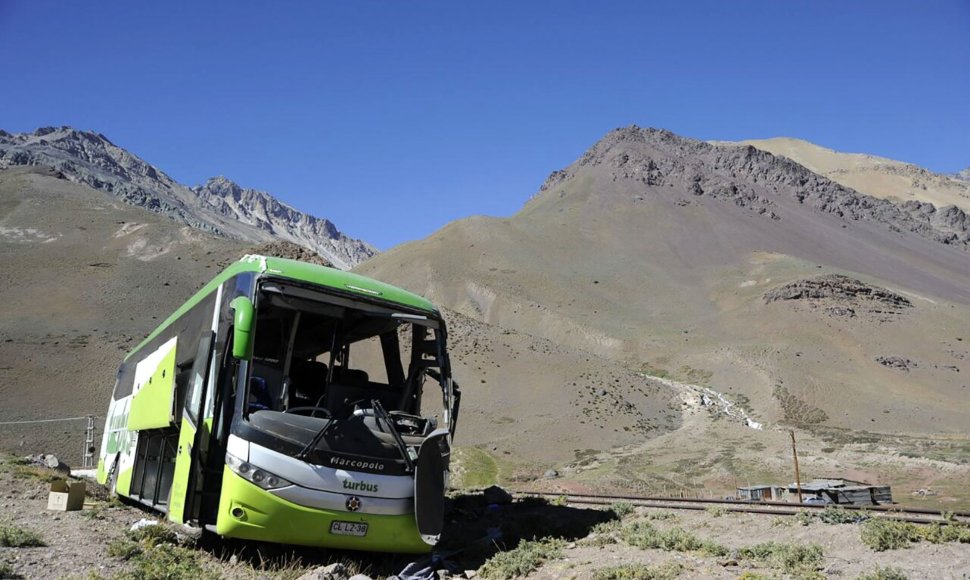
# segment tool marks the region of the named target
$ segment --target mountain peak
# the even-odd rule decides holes
[[[193,227],[216,235],[258,243],[279,240],[289,241],[313,250],[338,267],[348,269],[375,254],[376,250],[364,242],[344,236],[330,221],[301,212],[283,203],[268,193],[243,187],[224,176],[212,177],[202,185],[191,188],[177,182],[159,169],[126,150],[115,145],[102,134],[62,126],[37,128],[33,133],[0,133],[0,168],[21,165],[41,165],[54,168],[68,179],[108,193],[126,202],[169,217]]]
[[[208,178],[202,185],[194,187],[192,191],[197,191],[204,190],[221,196],[234,195],[239,195],[243,190],[242,186],[230,179],[222,175]]]
[[[635,126],[612,130],[567,168],[552,173],[527,206],[532,212],[541,207],[557,209],[562,198],[569,195],[618,203],[656,198],[682,206],[708,199],[730,204],[751,216],[780,221],[803,211],[795,207],[808,205],[816,212],[831,214],[847,222],[881,223],[890,229],[908,231],[935,241],[964,247],[970,244],[970,220],[961,209],[951,212],[918,202],[899,204],[862,194],[781,155],[776,155],[747,144],[714,144],[678,135],[662,129],[645,129]],[[595,186],[577,184],[594,182]],[[568,188],[568,181],[577,185]]]

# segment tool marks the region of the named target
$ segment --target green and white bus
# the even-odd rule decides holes
[[[120,496],[167,514],[171,521],[209,530],[224,537],[320,547],[410,553],[428,552],[437,541],[443,526],[444,496],[461,392],[451,380],[444,319],[428,300],[399,288],[347,272],[296,261],[262,256],[246,256],[215,277],[128,354],[119,368],[102,440],[96,478]]]

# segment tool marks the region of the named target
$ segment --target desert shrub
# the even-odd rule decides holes
[[[14,468],[14,476],[19,479],[34,479],[46,483],[51,483],[55,481],[64,479],[64,475],[56,471],[49,468],[30,464],[17,464]]]
[[[766,542],[739,550],[739,557],[754,560],[783,571],[788,574],[805,576],[821,569],[824,562],[823,551],[821,547],[815,544],[807,546],[792,544],[786,544],[774,542]]]
[[[641,564],[630,564],[605,568],[594,571],[593,576],[593,580],[672,580],[678,577],[684,569],[681,564],[674,562],[670,562],[665,564],[657,566],[648,566]]]
[[[916,525],[908,522],[884,519],[870,519],[863,524],[861,532],[861,540],[867,546],[876,551],[883,551],[907,547],[910,543],[919,541],[920,537],[919,530]]]
[[[204,567],[200,554],[194,549],[178,545],[178,538],[175,532],[166,526],[159,524],[142,527],[126,533],[109,544],[107,552],[109,556],[116,557],[129,562],[131,568],[117,578],[121,580],[172,580],[190,578],[194,580],[202,580],[219,577],[216,573]]]
[[[643,549],[660,549],[668,551],[687,552],[701,552],[709,555],[720,556],[727,554],[727,549],[720,545],[710,541],[701,539],[689,532],[681,528],[674,528],[667,530],[659,530],[646,521],[637,521],[623,528],[620,533],[622,539],[629,545]]]
[[[625,501],[618,501],[611,505],[610,509],[618,518],[622,518],[634,512],[635,510],[634,506],[630,503]]]
[[[506,580],[529,574],[540,567],[544,562],[561,558],[565,541],[553,538],[539,540],[523,541],[514,549],[497,553],[493,556],[480,568],[479,572],[483,578]]]
[[[658,512],[653,512],[647,515],[647,519],[651,520],[662,521],[670,520],[673,521],[678,519],[678,517],[675,513],[668,511],[656,511]]]
[[[597,524],[590,530],[590,534],[582,541],[585,545],[602,546],[617,543],[616,535],[620,528],[620,520],[614,519]]]
[[[112,557],[116,557],[124,560],[128,560],[142,552],[141,546],[136,542],[126,536],[122,536],[111,541],[107,547],[107,554]]]
[[[127,536],[134,541],[144,544],[149,547],[162,544],[178,544],[178,539],[177,534],[172,530],[166,526],[161,524],[142,526],[135,530],[127,532]]]
[[[855,523],[859,521],[862,516],[858,513],[854,513],[841,507],[833,506],[829,506],[814,515],[815,517],[824,523],[829,524],[840,524]]]
[[[891,567],[878,567],[870,573],[860,575],[856,580],[908,580],[908,578],[902,570],[889,566]]]
[[[806,510],[802,509],[797,512],[794,519],[798,524],[803,526],[807,526],[813,522],[816,515]]]
[[[219,578],[218,574],[203,567],[200,556],[195,550],[171,544],[162,543],[150,547],[131,559],[132,569],[119,577],[123,580],[168,580],[187,579],[200,580],[214,578]]]
[[[24,547],[40,547],[46,545],[41,536],[34,532],[20,527],[13,524],[0,524],[0,546],[17,548]]]
[[[951,542],[970,543],[970,527],[960,524],[942,524],[938,523],[921,526],[912,523],[895,520],[883,519],[871,519],[864,523],[861,535],[862,542],[875,551],[882,551],[903,548],[914,542],[926,541],[937,544]]]
[[[705,511],[713,517],[720,517],[728,513],[728,510],[722,506],[718,506],[714,505],[709,507]]]
[[[942,543],[951,542],[970,543],[970,527],[958,524],[950,524],[946,525],[935,523],[923,527],[919,529],[921,539],[937,544]]]
[[[13,566],[7,562],[0,561],[0,578],[17,578],[19,577],[14,570]]]

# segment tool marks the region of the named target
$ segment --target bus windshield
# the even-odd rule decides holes
[[[419,313],[377,301],[363,301],[284,281],[268,280],[257,288],[253,354],[244,379],[244,396],[238,407],[244,421],[264,438],[273,438],[275,450],[316,463],[342,464],[355,467],[378,466],[381,472],[389,462],[408,472],[422,440],[436,429],[449,427],[452,395],[445,354],[443,321],[426,313]],[[427,378],[433,387],[424,392]]]

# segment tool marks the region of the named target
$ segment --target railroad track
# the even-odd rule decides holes
[[[627,496],[613,496],[590,494],[564,494],[524,491],[510,491],[514,496],[522,498],[529,497],[537,497],[549,500],[557,500],[576,505],[597,505],[608,506],[618,502],[625,502],[637,507],[664,509],[695,510],[706,510],[712,507],[720,507],[724,511],[785,516],[794,516],[802,512],[823,510],[832,505],[806,504],[795,504],[783,502],[749,502],[740,500]],[[942,512],[938,510],[915,508],[904,508],[900,506],[872,506],[838,505],[837,507],[852,511],[863,512],[870,517],[876,517],[924,524],[948,522],[970,523],[970,512]]]

